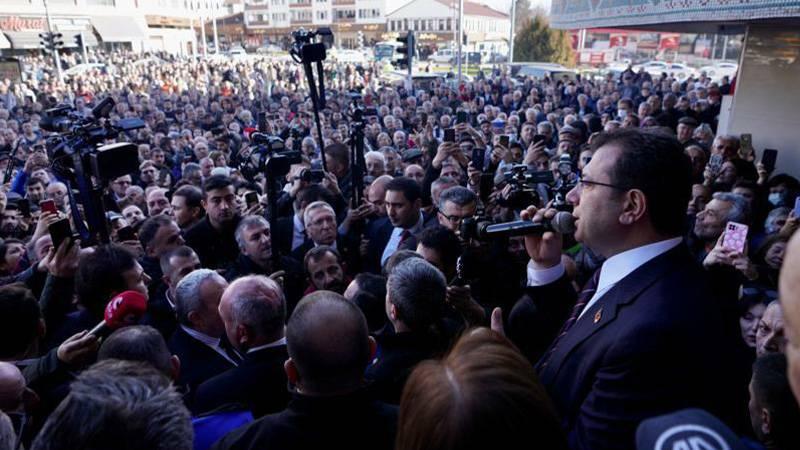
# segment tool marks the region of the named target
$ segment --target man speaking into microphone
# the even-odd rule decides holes
[[[566,196],[574,208],[576,240],[607,260],[578,294],[569,283],[562,260],[562,235],[554,231],[525,235],[525,246],[531,260],[528,266],[528,293],[540,305],[573,305],[569,315],[539,359],[536,368],[560,414],[572,449],[611,450],[635,449],[635,428],[644,419],[691,406],[706,409],[736,427],[739,413],[746,412],[746,365],[739,364],[734,305],[721,305],[708,288],[703,271],[691,257],[683,241],[685,210],[691,187],[691,166],[678,141],[671,136],[628,129],[598,136],[593,142],[594,156],[584,170],[580,181]],[[554,218],[557,211],[528,208],[521,217],[539,223]],[[508,320],[509,335],[515,339],[515,331],[527,325],[518,303]]]

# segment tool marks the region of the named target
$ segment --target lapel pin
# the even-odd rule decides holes
[[[594,323],[598,323],[601,320],[602,316],[602,308],[595,313],[594,318]]]

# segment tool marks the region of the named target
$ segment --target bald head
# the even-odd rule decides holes
[[[253,275],[240,278],[230,284],[223,294],[219,306],[220,315],[224,323],[227,336],[230,342],[240,351],[246,351],[250,348],[270,343],[280,339],[284,336],[284,326],[286,315],[286,304],[284,295],[279,285],[273,280],[264,276]]]
[[[800,403],[800,233],[795,233],[794,237],[789,242],[784,259],[779,281],[779,296],[783,311],[784,326],[788,340],[786,347],[786,353],[788,364],[788,377],[795,397]]]
[[[14,411],[21,405],[26,387],[26,381],[18,368],[13,364],[5,362],[0,362],[0,410],[5,411]]]
[[[287,326],[287,344],[291,363],[297,370],[297,385],[304,392],[317,394],[334,393],[356,389],[362,385],[363,373],[372,355],[374,343],[369,336],[365,318],[359,308],[339,294],[329,291],[318,291],[303,298],[296,307]]]

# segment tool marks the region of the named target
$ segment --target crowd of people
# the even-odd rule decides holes
[[[501,67],[458,85],[443,80],[412,89],[380,82],[381,67],[325,63],[326,91],[319,136],[301,65],[277,59],[209,60],[98,53],[91,58],[108,66],[59,81],[43,58],[25,58],[22,82],[0,81],[0,335],[0,448],[67,449],[203,449],[310,448],[431,449],[528,448],[599,450],[689,448],[800,449],[800,328],[800,248],[798,207],[800,182],[752,146],[752,137],[716,133],[721,98],[736,90],[729,80],[655,78],[629,69],[618,78],[514,79]],[[138,148],[138,169],[107,181],[106,224],[111,243],[88,242],[79,233],[58,237],[54,230],[66,221],[75,232],[82,228],[79,188],[54,169],[53,134],[41,126],[51,107],[70,105],[73,119],[92,117],[92,108],[108,96],[116,102],[107,120],[141,118],[145,126],[103,142],[130,142]],[[298,152],[285,171],[267,172],[252,157],[269,154],[265,141]],[[541,223],[528,233],[490,231],[487,224]],[[354,142],[356,109],[363,113],[363,168]],[[135,313],[135,298],[146,298],[146,313]]]

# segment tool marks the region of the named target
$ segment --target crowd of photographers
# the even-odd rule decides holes
[[[43,58],[26,58],[23,83],[0,82],[0,215],[0,448],[149,448],[180,449],[309,448],[332,444],[357,448],[441,448],[651,449],[668,428],[682,422],[713,431],[725,448],[798,449],[800,412],[790,389],[786,353],[792,350],[777,292],[784,255],[798,224],[799,181],[776,167],[775,153],[753,148],[751,137],[716,134],[721,97],[735,90],[727,79],[715,84],[705,77],[682,82],[627,70],[617,79],[513,79],[499,68],[457,88],[441,80],[413,91],[379,82],[382,68],[325,63],[326,90],[319,138],[301,64],[264,58],[237,61],[145,58],[121,53],[92,56],[108,67],[72,76],[62,85]],[[621,264],[610,243],[634,234],[588,232],[641,223],[645,216],[662,236],[668,222],[688,251],[702,284],[669,286],[672,297],[712,295],[722,306],[705,321],[706,305],[686,303],[680,333],[695,327],[712,334],[696,341],[671,330],[634,344],[618,331],[620,341],[646,350],[614,360],[615,348],[601,350],[597,365],[571,370],[591,382],[567,386],[550,368],[566,344],[602,348],[599,334],[580,345],[569,338],[611,318],[610,294],[585,303]],[[92,122],[92,108],[109,96],[116,102],[106,120],[141,119],[145,125],[102,141],[135,144],[139,159],[129,173],[108,179],[104,212],[111,243],[88,245],[76,231],[87,208],[75,186],[57,170],[47,110],[68,103],[63,120]],[[524,237],[506,227],[495,233],[487,225],[534,219],[541,222],[574,209],[578,224]],[[601,224],[615,203],[592,198],[602,188],[633,192],[619,217]],[[623,378],[639,364],[682,368],[663,379]],[[625,150],[634,142],[639,160],[605,167],[612,147]],[[662,314],[637,327],[666,329],[674,324],[660,305],[648,314]],[[699,378],[726,389],[724,402],[690,382]],[[670,339],[707,352],[707,361],[661,343]],[[555,280],[568,294],[563,301],[536,289]],[[717,384],[704,364],[716,364],[726,371]],[[363,135],[363,160],[354,154],[356,135]],[[637,180],[648,177],[658,188],[638,188]],[[732,339],[722,339],[729,326],[737,328]],[[678,160],[663,156],[678,148]]]

